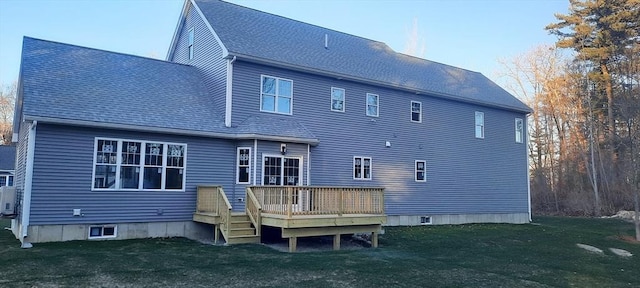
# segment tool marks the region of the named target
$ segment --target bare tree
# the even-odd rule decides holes
[[[17,82],[12,83],[14,84],[3,86],[5,85],[0,85],[0,144],[4,145],[10,143],[13,132],[12,130],[12,126],[14,111],[15,102],[17,91]]]

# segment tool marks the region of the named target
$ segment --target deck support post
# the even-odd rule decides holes
[[[333,245],[333,250],[340,250],[340,246],[341,234],[336,234],[335,236],[334,234]]]
[[[377,248],[378,246],[378,232],[374,232],[376,231],[372,232],[371,239],[371,243],[373,248]]]
[[[297,237],[290,237],[289,240],[289,252],[291,253],[296,252],[297,241]]]
[[[214,244],[218,244],[220,231],[219,224],[215,224],[214,227]]]

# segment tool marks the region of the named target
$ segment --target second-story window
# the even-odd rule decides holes
[[[344,103],[345,105],[345,90],[341,88],[332,87],[331,90],[331,111],[344,112],[345,110]]]
[[[367,116],[371,116],[378,117],[379,115],[379,96],[375,94],[367,93],[366,96],[366,114]]]
[[[188,48],[189,58],[190,60],[193,59],[194,53],[194,29],[193,27],[189,29],[188,34]]]
[[[292,91],[292,80],[263,75],[261,79],[261,111],[292,115],[292,100],[293,96]]]
[[[519,118],[516,118],[515,121],[515,137],[516,143],[523,143],[524,137],[524,126],[523,119]]]
[[[485,113],[476,111],[475,114],[475,137],[478,138],[484,138],[484,114]]]
[[[411,101],[411,121],[414,122],[421,123],[422,121],[422,103],[417,101]]]

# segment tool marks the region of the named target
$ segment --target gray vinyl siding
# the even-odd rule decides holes
[[[199,71],[202,72],[205,84],[213,98],[214,106],[219,115],[224,115],[225,109],[226,87],[226,60],[222,58],[222,49],[202,18],[192,6],[188,11],[181,29],[178,34],[176,45],[173,56],[169,61],[191,65],[198,68]],[[189,59],[188,38],[189,30],[194,27],[194,46],[193,59]]]
[[[229,169],[230,155],[235,155],[235,143],[224,140],[179,136],[160,135],[145,133],[47,125],[40,123],[37,128],[37,140],[35,150],[31,213],[31,225],[53,224],[149,222],[162,221],[186,221],[191,220],[196,207],[196,184],[221,184],[227,193],[233,190],[233,169]],[[171,142],[187,144],[186,177],[185,191],[91,191],[92,181],[94,142],[95,137],[102,137]],[[72,217],[72,209],[82,209],[83,217]],[[159,216],[158,209],[162,209],[163,213]]]
[[[524,213],[528,211],[526,144],[515,142],[514,118],[525,118],[524,114],[447,100],[427,95],[422,95],[260,65],[237,61],[234,66],[233,105],[233,125],[238,124],[251,115],[259,113],[260,101],[260,75],[264,74],[293,80],[293,115],[287,117],[293,117],[311,131],[320,141],[319,145],[311,148],[311,185],[380,186],[386,187],[386,208],[389,215],[496,213]],[[353,156],[367,156],[372,158],[372,180],[353,180]],[[330,87],[345,88],[345,113],[330,111]],[[379,117],[365,116],[365,93],[379,94]],[[475,111],[485,112],[485,139],[475,139]],[[427,182],[414,182],[414,160],[426,160]],[[422,123],[410,122],[410,101],[422,101]],[[386,140],[392,143],[390,148],[385,147]]]
[[[256,185],[263,185],[263,156],[268,155],[277,156],[281,155],[280,152],[280,144],[287,144],[287,151],[285,157],[301,157],[302,159],[301,165],[302,175],[300,185],[306,185],[307,167],[307,144],[286,143],[266,141],[258,141],[258,160],[256,168],[257,172]]]

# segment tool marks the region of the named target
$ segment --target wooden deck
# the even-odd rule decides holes
[[[252,236],[256,242],[260,241],[260,226],[278,227],[282,229],[282,238],[289,238],[289,252],[295,252],[298,237],[334,235],[334,249],[340,249],[340,235],[344,234],[365,233],[371,234],[372,246],[377,247],[377,237],[382,225],[387,222],[384,212],[384,188],[354,187],[280,186],[253,186],[246,189],[246,204],[244,216],[231,213],[231,207],[220,185],[198,186],[198,209],[194,214],[193,221],[214,224],[216,231],[216,243],[220,231],[228,244],[239,243],[249,243],[246,228],[242,236],[234,232],[239,222],[250,222],[252,228],[257,228]],[[237,241],[240,236],[244,238]],[[243,216],[247,218],[238,218]]]

